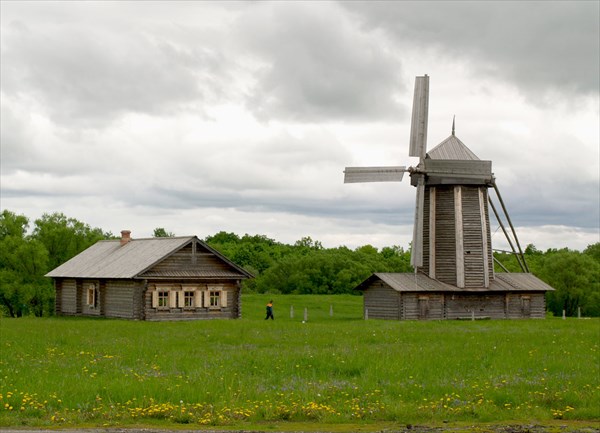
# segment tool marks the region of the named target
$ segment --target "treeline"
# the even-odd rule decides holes
[[[552,292],[548,292],[546,296],[548,310],[558,317],[564,309],[567,316],[577,316],[579,308],[582,315],[589,317],[600,317],[600,242],[588,246],[583,252],[566,249],[549,249],[543,252],[530,245],[525,249],[524,254],[530,272],[556,289]],[[494,253],[495,257],[511,272],[520,272],[521,269],[514,255],[507,253]],[[495,270],[502,273],[501,269]]]
[[[220,232],[205,239],[206,243],[222,253],[231,260],[254,274],[256,278],[245,281],[244,290],[261,293],[304,294],[332,294],[353,293],[353,288],[374,272],[411,272],[410,253],[397,246],[385,247],[380,250],[368,245],[352,250],[346,247],[324,248],[320,242],[305,236],[292,245],[280,243],[263,235],[245,235],[241,237],[233,233]]]
[[[75,219],[67,217],[61,213],[45,214],[34,222],[31,233],[29,233],[30,221],[26,216],[4,210],[0,216],[0,306],[4,315],[18,317],[29,314],[40,316],[54,314],[54,292],[51,279],[44,277],[46,273],[63,263],[99,240],[112,237],[111,233],[105,233],[100,229],[91,227]]]
[[[232,233],[220,232],[204,239],[206,243],[255,275],[255,279],[245,280],[243,290],[247,292],[293,294],[331,294],[354,293],[353,288],[374,272],[412,272],[409,252],[398,246],[385,247],[380,249],[367,245],[354,249],[344,247],[324,248],[320,242],[309,237],[301,238],[292,245],[278,242],[263,235],[239,235]],[[4,210],[0,217],[0,306],[2,314],[17,317],[28,314],[41,316],[54,314],[54,292],[51,281],[45,274],[101,239],[115,238],[112,233],[95,228],[60,213],[46,214],[34,221],[30,231],[29,218]],[[548,309],[555,315],[562,315],[563,308],[570,317],[576,315],[579,308],[585,316],[600,316],[600,243],[595,243],[582,252],[567,249],[539,251],[532,244],[525,249],[525,256],[531,272],[554,287],[556,291],[547,294]],[[520,268],[513,254],[495,253],[495,257],[510,271],[519,272]],[[155,228],[154,237],[175,236],[163,228]]]

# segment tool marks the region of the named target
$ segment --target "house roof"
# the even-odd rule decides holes
[[[252,275],[194,236],[185,237],[170,237],[139,239],[132,239],[123,246],[120,240],[104,240],[98,242],[45,275],[48,277],[89,278],[123,278],[128,279],[139,278],[143,273],[156,264],[195,240],[201,245],[231,267],[231,271],[225,271],[221,269],[209,270],[187,270],[179,272],[174,271],[172,277],[227,277],[248,278]],[[143,276],[153,276],[150,271]]]
[[[375,273],[356,287],[355,290],[365,290],[374,281],[378,279],[384,282],[398,292],[502,292],[539,291],[543,292],[548,291],[553,291],[553,288],[532,274],[528,273],[496,273],[488,288],[461,288],[430,278],[424,274],[406,273]]]
[[[479,158],[457,137],[453,134],[447,138],[429,151],[427,152],[427,156],[432,159],[457,160],[479,160]]]

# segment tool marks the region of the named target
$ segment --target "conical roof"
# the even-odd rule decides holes
[[[426,156],[431,159],[444,160],[480,160],[464,143],[453,134],[447,138],[429,151]]]

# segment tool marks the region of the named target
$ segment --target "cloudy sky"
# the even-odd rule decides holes
[[[60,212],[115,234],[126,228],[137,238],[150,236],[157,226],[177,234],[203,237],[222,231],[265,235],[288,244],[308,235],[327,246],[399,245],[407,249],[411,239],[415,190],[407,179],[402,183],[343,184],[343,167],[367,165],[414,165],[419,161],[407,156],[414,76],[430,75],[429,149],[451,134],[452,117],[456,114],[456,134],[480,159],[491,160],[499,188],[523,246],[531,243],[540,249],[567,247],[580,250],[599,240],[599,63],[599,1],[542,2],[160,2],[51,2],[1,1],[1,207],[34,219],[46,212]],[[492,222],[494,248],[504,248],[506,244],[496,222]]]

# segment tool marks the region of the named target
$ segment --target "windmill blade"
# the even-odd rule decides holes
[[[413,238],[411,252],[411,264],[415,269],[423,266],[423,231],[424,217],[423,213],[424,203],[424,177],[420,176],[418,180],[417,189],[415,211],[415,217],[413,231]]]
[[[409,147],[409,156],[424,159],[426,154],[427,131],[428,121],[429,82],[429,76],[426,75],[421,77],[416,77],[412,113],[410,138]]]
[[[389,167],[346,167],[344,171],[344,183],[382,182],[398,182],[402,181],[403,176],[407,169],[403,166],[393,166]]]

